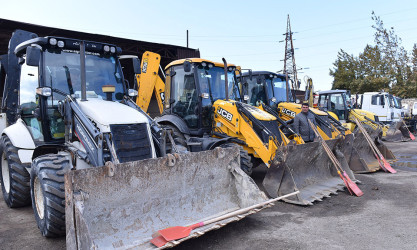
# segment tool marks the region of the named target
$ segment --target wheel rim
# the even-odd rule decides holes
[[[40,219],[43,219],[44,217],[44,198],[41,186],[38,177],[35,177],[34,182],[34,195],[35,203],[38,215],[39,215]]]
[[[10,191],[10,178],[8,162],[6,156],[4,152],[2,155],[1,163],[2,169],[2,182],[5,188],[6,193],[9,193]]]

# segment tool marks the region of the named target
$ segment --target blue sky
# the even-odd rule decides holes
[[[413,44],[417,42],[417,1],[372,1],[360,1],[356,0],[344,1],[236,1],[163,1],[159,0],[147,1],[57,1],[29,1],[25,0],[15,1],[2,1],[0,11],[1,18],[54,27],[154,42],[186,46],[186,30],[189,30],[190,47],[200,49],[201,57],[220,62],[223,56],[228,62],[255,70],[279,71],[283,69],[284,47],[286,43],[279,43],[285,36],[287,15],[289,14],[294,35],[295,58],[298,68],[310,68],[301,71],[298,78],[303,79],[305,75],[311,76],[315,85],[315,90],[323,90],[330,89],[333,78],[329,76],[329,70],[337,57],[337,52],[342,48],[350,54],[358,55],[367,44],[374,44],[374,31],[371,16],[372,11],[382,18],[386,27],[394,27],[396,34],[402,38],[402,44],[406,50],[411,51]]]

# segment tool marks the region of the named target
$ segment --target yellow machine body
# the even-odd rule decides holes
[[[135,75],[138,86],[138,95],[136,100],[136,104],[140,107],[147,113],[150,104],[153,97],[155,98],[159,109],[159,114],[162,114],[164,98],[165,84],[158,74],[160,66],[160,62],[161,58],[159,54],[147,51],[142,55],[141,68],[141,74],[137,74]]]

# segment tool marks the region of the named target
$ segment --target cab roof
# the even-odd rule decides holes
[[[329,94],[342,93],[346,93],[349,91],[347,90],[341,90],[335,89],[337,90],[329,90],[317,92],[320,94],[318,95],[323,94]]]
[[[219,67],[223,67],[224,65],[223,63],[215,62],[206,59],[200,58],[185,58],[187,59],[182,59],[176,60],[168,64],[165,68],[165,70],[173,66],[180,65],[184,63],[186,61],[188,61],[192,63],[203,63],[201,62],[211,63],[215,65],[213,66]],[[230,66],[236,66],[233,64],[227,64],[228,68]]]
[[[252,71],[252,75],[270,75],[270,74],[280,77],[285,78],[285,75],[283,74],[278,74],[273,72],[267,71]],[[249,72],[245,71],[246,72],[242,73],[242,76],[248,76],[249,74]]]

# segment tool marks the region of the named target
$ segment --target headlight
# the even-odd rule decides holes
[[[58,41],[57,44],[59,48],[63,48],[65,44],[64,45],[64,41]]]
[[[249,99],[249,95],[244,95],[244,101],[250,100]]]
[[[214,67],[214,65],[212,64],[208,64],[209,69],[210,68]]]
[[[109,52],[110,51],[110,47],[107,45],[105,45],[103,49],[104,49],[104,52]]]
[[[128,96],[133,97],[138,95],[138,91],[134,89],[128,89]]]
[[[55,38],[51,38],[49,41],[50,45],[55,46],[57,44],[57,40]]]
[[[206,62],[202,62],[201,64],[204,68],[205,66],[206,68],[207,64]]]
[[[116,52],[116,48],[115,47],[111,47],[110,50],[111,53],[115,53]]]

